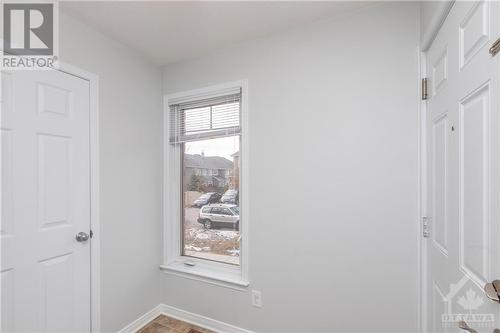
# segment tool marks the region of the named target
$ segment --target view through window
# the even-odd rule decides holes
[[[240,124],[241,88],[236,88],[226,94],[170,104],[170,143],[178,148],[181,170],[181,222],[182,230],[181,255],[236,265],[240,265],[240,175],[241,133]]]
[[[240,237],[239,226],[240,222],[239,203],[240,143],[239,136],[224,137],[184,143],[182,163],[183,169],[183,255],[239,265]]]

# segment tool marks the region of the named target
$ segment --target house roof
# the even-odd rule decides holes
[[[204,156],[197,154],[192,155],[190,154],[184,154],[184,166],[192,168],[215,169],[233,169],[233,162],[223,157],[217,156]]]
[[[197,177],[201,178],[202,182],[207,183],[211,181],[213,182],[218,181],[216,182],[222,183],[227,182],[227,179],[225,178],[214,176],[204,176],[202,175]]]

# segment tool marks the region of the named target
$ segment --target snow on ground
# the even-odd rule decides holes
[[[240,237],[239,231],[228,229],[214,229],[206,230],[197,220],[199,212],[199,208],[190,207],[185,210],[184,219],[184,252],[186,255],[231,263],[234,264],[239,264],[239,259]]]
[[[186,251],[204,252],[208,252],[221,255],[235,256],[239,256],[239,250],[240,236],[239,231],[229,230],[205,229],[187,227],[184,231],[185,232],[184,247]]]

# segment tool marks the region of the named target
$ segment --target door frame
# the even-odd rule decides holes
[[[421,99],[422,93],[421,80],[427,77],[427,53],[437,35],[451,10],[456,0],[450,0],[452,1],[442,2],[432,18],[420,41],[418,70],[419,76],[418,80],[419,88],[418,140],[418,180],[419,184],[418,189],[418,256],[418,284],[417,288],[418,292],[417,299],[417,332],[426,332],[428,319],[427,314],[428,301],[427,296],[427,243],[426,239],[423,235],[423,220],[428,214],[427,200],[428,196],[427,187],[427,131],[426,127],[427,113],[427,101]]]
[[[99,175],[100,160],[99,149],[99,76],[75,66],[63,62],[59,62],[59,67],[54,69],[62,72],[80,78],[89,82],[89,119],[90,175],[90,227],[93,234],[90,244],[91,254],[90,261],[91,265],[90,270],[91,274],[90,278],[91,294],[90,296],[91,304],[90,322],[91,332],[97,333],[101,331],[101,269],[100,244],[101,240],[100,235],[100,195],[99,186],[100,182]]]

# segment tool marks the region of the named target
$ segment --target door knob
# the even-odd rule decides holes
[[[463,330],[467,331],[471,333],[477,333],[477,331],[473,329],[464,321],[459,321],[458,324],[459,328]]]
[[[75,239],[79,242],[83,242],[87,241],[90,237],[89,234],[88,234],[84,232],[79,232],[75,237]]]
[[[494,280],[493,282],[489,283],[488,283],[484,286],[484,290],[486,295],[489,299],[498,303],[500,303],[500,280]]]

